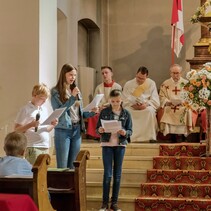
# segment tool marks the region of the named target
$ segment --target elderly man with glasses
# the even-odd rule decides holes
[[[184,105],[182,101],[181,94],[182,91],[184,86],[187,82],[188,81],[181,77],[182,70],[181,66],[177,64],[173,64],[170,68],[170,75],[171,77],[163,82],[160,88],[159,96],[160,98],[161,108],[158,116],[161,117],[158,121],[159,122],[160,130],[164,135],[171,134],[171,141],[173,142],[177,142],[177,136],[178,134],[182,135],[182,139],[183,141],[188,134],[189,134],[192,129],[193,124],[192,121],[192,111],[186,107]]]

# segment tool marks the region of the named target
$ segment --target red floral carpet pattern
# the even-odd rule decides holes
[[[206,148],[205,144],[201,144],[187,143],[185,145],[181,144],[176,145],[174,144],[161,144],[160,147],[160,156],[191,156],[189,157],[196,156],[202,156],[206,154]]]
[[[182,210],[187,211],[211,211],[211,157],[202,157],[206,151],[206,146],[203,144],[198,144],[183,143],[179,144],[160,144],[160,156],[153,157],[153,169],[149,169],[147,172],[147,181],[141,185],[141,195],[136,198],[135,211],[178,211]]]

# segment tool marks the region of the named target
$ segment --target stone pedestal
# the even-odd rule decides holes
[[[193,46],[194,48],[194,58],[185,60],[190,63],[190,68],[193,69],[200,69],[203,65],[203,64],[207,62],[211,62],[211,32],[209,26],[209,25],[211,22],[211,17],[202,17],[201,19],[200,17],[201,31],[201,37],[199,41]],[[202,6],[205,2],[205,0],[201,0],[201,4]],[[210,26],[211,28],[211,25]]]

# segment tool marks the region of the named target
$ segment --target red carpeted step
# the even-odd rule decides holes
[[[192,184],[182,183],[178,184],[170,183],[144,183],[142,184],[141,185],[141,194],[142,198],[144,196],[149,197],[147,196],[160,197],[158,198],[163,197],[170,198],[168,197],[177,198],[175,197],[181,198],[185,197],[194,198],[199,198],[197,197],[204,198],[211,198],[211,185],[209,184]]]
[[[153,169],[149,169],[147,172],[147,182],[141,185],[141,195],[135,200],[135,211],[206,211],[211,210],[211,157],[205,157],[206,152],[206,148],[205,144],[200,144],[196,143],[192,144],[188,143],[183,143],[179,144],[160,144],[160,156],[153,157]]]
[[[211,210],[211,199],[200,199],[180,198],[163,198],[149,197],[143,196],[145,197],[138,197],[135,201],[135,211],[182,211],[207,211]]]
[[[160,153],[158,153],[162,156],[195,156],[199,157],[207,155],[206,154],[206,146],[203,142],[203,144],[189,143],[179,143],[177,144],[160,144]]]
[[[158,182],[163,183],[167,182],[174,183],[187,183],[206,184],[211,184],[211,171],[207,170],[166,170],[154,169],[150,169],[152,170],[147,170],[147,182]]]
[[[211,170],[211,157],[192,157],[182,156],[178,157],[168,156],[155,156],[157,157],[153,157],[153,168],[156,169],[171,170],[169,169],[191,170]]]

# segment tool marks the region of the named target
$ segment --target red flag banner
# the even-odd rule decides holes
[[[182,47],[184,44],[184,33],[183,16],[183,4],[182,0],[173,0],[172,15],[171,23],[172,27],[172,38],[171,42],[172,54],[172,59],[175,53],[177,57],[178,57],[181,51]]]

